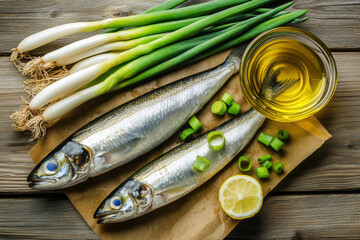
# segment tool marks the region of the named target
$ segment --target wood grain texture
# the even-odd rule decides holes
[[[360,87],[357,81],[360,77],[358,66],[360,59],[360,53],[333,53],[339,69],[337,90],[331,102],[317,115],[328,130],[334,136],[328,142],[313,155],[302,163],[300,167],[288,176],[288,180],[280,184],[275,191],[328,191],[337,190],[348,191],[360,189],[360,107],[358,103],[360,99]],[[7,57],[0,57],[0,80],[0,109],[1,113],[0,118],[1,127],[0,132],[0,183],[0,194],[33,193],[45,193],[32,190],[27,186],[26,177],[34,165],[27,152],[33,145],[27,142],[28,137],[12,131],[10,121],[8,117],[21,103],[20,96],[24,94],[21,82],[23,78],[9,61]]]
[[[99,239],[93,231],[92,231],[65,196],[58,198],[12,198],[0,199],[0,213],[2,217],[0,219],[0,239]]]
[[[328,194],[326,195],[302,195],[280,196],[270,196],[264,200],[264,204],[259,214],[252,218],[240,222],[234,230],[229,235],[226,239],[272,239],[276,240],[287,239],[299,240],[304,239],[360,239],[360,224],[359,220],[360,194],[347,194],[343,195],[337,194]]]
[[[91,21],[103,19],[107,17],[113,17],[137,14],[164,1],[161,0],[120,0],[98,1],[85,0],[79,1],[64,0],[60,1],[55,0],[41,1],[13,0],[13,1],[0,0],[0,28],[1,36],[0,54],[9,54],[11,49],[15,47],[24,38],[29,35],[44,29],[62,24],[79,21]],[[295,10],[306,8],[310,12],[306,15],[311,18],[307,22],[297,25],[315,34],[327,44],[329,48],[336,50],[345,49],[360,49],[360,43],[358,40],[360,36],[359,24],[360,16],[360,6],[358,0],[346,0],[342,1],[332,0],[298,0],[290,9]],[[35,54],[43,54],[48,51],[54,49],[92,34],[86,33],[64,38],[34,51]],[[193,4],[207,1],[205,0],[189,0],[189,4]]]
[[[265,199],[262,210],[253,218],[246,220],[240,222],[227,239],[320,239],[360,239],[360,228],[358,218],[360,211],[359,205],[360,199],[360,194],[347,194],[343,195],[339,194],[320,195],[304,195],[276,196],[270,196]],[[99,239],[86,224],[71,204],[66,198],[14,198],[0,199],[0,239]],[[346,203],[346,208],[341,207]]]

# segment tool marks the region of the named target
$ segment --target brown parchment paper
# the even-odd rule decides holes
[[[139,218],[116,224],[98,225],[93,218],[94,212],[103,199],[117,186],[137,170],[151,160],[179,144],[178,139],[179,133],[184,127],[179,132],[152,151],[126,165],[95,178],[90,179],[84,183],[64,191],[75,207],[89,225],[101,239],[149,239],[153,240],[172,239],[221,239],[227,236],[239,221],[232,220],[223,213],[218,202],[218,190],[222,183],[229,177],[236,174],[241,174],[237,166],[237,160],[233,161],[210,180],[189,194],[173,203],[154,211]],[[122,92],[110,94],[99,99],[82,106],[69,114],[48,131],[47,135],[32,148],[29,153],[36,164],[54,148],[79,128],[98,116],[126,102],[151,90],[176,80],[213,67],[223,62],[230,51],[226,51],[194,65],[167,75],[150,82]],[[280,123],[268,120],[264,124],[259,130],[275,136],[279,129],[287,129],[291,136],[290,142],[285,145],[282,152],[278,153],[261,145],[254,138],[250,143],[240,154],[250,156],[254,161],[254,168],[246,174],[255,176],[255,168],[259,166],[256,159],[260,156],[271,153],[275,162],[280,159],[285,165],[285,174],[278,175],[272,171],[268,180],[260,181],[265,195],[269,192],[298,165],[324,143],[331,136],[315,117],[310,118],[294,123]],[[237,75],[230,79],[227,83],[218,93],[197,115],[200,120],[204,125],[200,133],[209,130],[231,118],[228,113],[225,117],[214,116],[210,111],[211,103],[220,98],[224,92],[229,92],[242,107],[242,113],[251,108],[243,98],[240,88],[239,79]]]

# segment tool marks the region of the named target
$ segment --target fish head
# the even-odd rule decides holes
[[[94,214],[94,218],[98,218],[98,223],[111,223],[120,222],[143,215],[151,210],[152,200],[152,192],[151,188],[147,185],[135,180],[131,179],[124,182],[107,197],[100,205]]]
[[[89,176],[91,165],[91,151],[86,147],[74,141],[67,141],[59,146],[49,154],[32,170],[27,179],[31,188],[39,190],[51,190],[63,188],[71,186],[86,180]]]

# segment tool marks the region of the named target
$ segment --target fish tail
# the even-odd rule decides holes
[[[278,79],[279,74],[280,76],[280,72],[278,69],[274,69],[274,64],[271,64],[268,69],[266,73],[260,89],[260,96],[264,98],[269,101],[275,98],[298,81],[301,79],[293,79],[295,78],[281,80],[280,82]]]
[[[239,71],[241,59],[244,53],[247,46],[248,46],[249,42],[245,42],[233,48],[226,60],[227,63],[231,63],[231,64],[235,65],[235,66]]]

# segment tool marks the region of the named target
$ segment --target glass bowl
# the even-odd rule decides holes
[[[240,69],[240,83],[245,99],[259,112],[268,118],[276,121],[285,122],[297,121],[310,116],[322,109],[330,100],[334,93],[337,82],[337,71],[334,59],[330,51],[321,40],[312,34],[304,30],[293,27],[278,27],[265,32],[260,35],[251,42],[246,49],[242,58]],[[255,66],[256,60],[265,51],[266,47],[272,44],[277,51],[275,44],[283,41],[289,44],[295,43],[299,44],[312,53],[321,67],[321,87],[314,89],[310,89],[314,92],[305,92],[304,90],[311,80],[310,76],[305,68],[303,72],[309,76],[303,76],[305,80],[299,81],[278,96],[286,96],[286,92],[293,88],[291,92],[294,96],[291,97],[292,101],[281,100],[284,102],[268,100],[262,97],[259,93],[261,87],[262,75],[257,72],[261,72],[261,64],[266,62],[258,60],[258,66]],[[279,54],[272,54],[275,62],[277,57],[290,51],[285,48],[279,51]],[[300,99],[305,94],[312,99],[308,103]],[[298,103],[302,104],[302,108],[297,108],[298,105],[293,103]],[[302,56],[300,48],[297,52]],[[296,63],[296,59],[289,59],[289,62],[294,60]],[[295,94],[297,90],[298,87],[298,94]],[[293,46],[294,50],[298,48]]]

